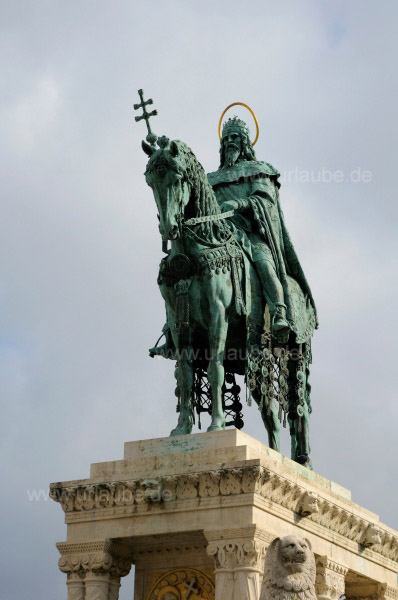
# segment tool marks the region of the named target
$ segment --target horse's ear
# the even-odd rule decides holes
[[[179,149],[175,141],[172,141],[170,144],[170,152],[173,157],[177,157],[179,153]]]
[[[142,148],[144,151],[148,156],[152,156],[152,155],[156,150],[155,148],[146,142],[144,141],[142,141]]]

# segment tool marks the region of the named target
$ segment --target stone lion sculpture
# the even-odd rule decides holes
[[[306,492],[303,497],[301,502],[299,511],[302,516],[307,516],[319,512],[319,507],[318,505],[319,499],[316,493],[310,492]]]
[[[316,572],[315,559],[310,542],[306,539],[293,536],[274,539],[267,551],[264,566],[264,574],[261,592],[259,600],[316,600],[315,585]]]
[[[382,540],[381,539],[381,530],[375,525],[369,524],[362,537],[361,543],[366,547],[372,547],[375,545],[381,544]]]

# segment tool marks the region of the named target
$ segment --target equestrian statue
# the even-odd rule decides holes
[[[144,111],[136,120],[145,119],[149,132],[142,146],[149,159],[144,174],[156,201],[164,256],[160,264],[158,283],[166,307],[166,323],[163,329],[165,342],[150,349],[150,356],[162,356],[176,361],[178,423],[170,435],[191,434],[196,413],[209,412],[212,421],[207,431],[223,430],[227,425],[243,426],[238,387],[234,375],[244,375],[248,404],[254,397],[266,428],[270,447],[280,452],[280,424],[289,425],[292,459],[310,468],[309,420],[311,411],[309,372],[311,361],[311,338],[318,325],[317,313],[312,294],[288,232],[279,200],[279,172],[268,163],[256,159],[254,148],[259,132],[258,122],[251,108],[241,102],[232,104],[225,109],[219,121],[220,163],[218,170],[207,175],[192,151],[184,142],[156,136],[151,130],[148,119],[157,111],[147,112],[146,108],[153,100],[144,101],[143,91],[139,90],[141,102],[133,107]],[[222,123],[225,112],[236,104],[246,107],[254,118],[257,135],[252,142],[247,124],[236,116]],[[226,417],[231,415],[234,421],[226,423]]]

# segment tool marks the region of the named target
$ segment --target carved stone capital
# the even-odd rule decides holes
[[[255,526],[251,526],[240,530],[204,531],[205,535],[208,541],[207,552],[215,561],[215,600],[234,600],[241,598],[248,600],[258,600],[260,592],[260,586],[266,549],[268,545],[267,534]]]
[[[119,578],[128,574],[131,567],[131,561],[125,557],[121,557],[113,554],[112,549],[112,543],[108,540],[96,542],[90,542],[78,544],[60,543],[56,545],[61,555],[58,564],[61,571],[69,575],[74,574],[81,576],[87,573],[101,574],[108,573],[110,576]]]
[[[213,558],[215,562],[215,569],[219,569],[236,571],[242,568],[251,569],[262,574],[265,554],[267,548],[272,539],[272,535],[254,525],[243,528],[236,529],[228,529],[213,531],[204,531],[205,536],[208,541],[207,554]]]
[[[207,550],[208,555],[213,557],[216,569],[225,569],[235,571],[241,568],[250,568],[262,573],[262,566],[264,559],[266,548],[265,544],[259,541],[243,539],[234,541],[226,540],[221,540],[217,542],[212,542],[208,545]]]
[[[387,584],[380,584],[378,585],[377,596],[378,600],[398,600],[398,588],[390,586]]]
[[[319,556],[316,561],[316,592],[318,600],[338,600],[345,592],[345,576],[348,570],[348,569],[337,563],[331,560],[326,556]]]
[[[346,587],[346,598],[349,600],[398,600],[398,589],[385,583],[380,583],[370,580],[366,580],[365,582],[353,583],[349,583]]]

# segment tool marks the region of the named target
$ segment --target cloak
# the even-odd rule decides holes
[[[247,233],[242,245],[247,246],[247,235],[251,241],[258,236],[266,243],[272,254],[277,274],[283,288],[288,320],[290,321],[300,343],[312,335],[314,328],[318,327],[317,313],[314,300],[308,283],[286,226],[279,199],[279,173],[271,164],[261,161],[242,161],[231,167],[223,167],[208,175],[209,182],[213,188],[220,203],[230,200],[247,200],[247,208],[231,219],[237,229]]]

